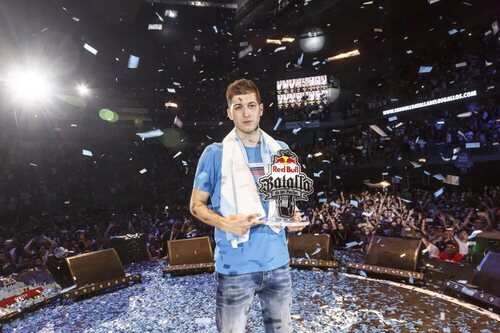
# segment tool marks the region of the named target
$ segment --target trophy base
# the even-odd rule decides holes
[[[310,221],[306,221],[296,222],[291,219],[283,219],[277,218],[279,219],[273,219],[263,220],[266,221],[265,225],[266,225],[274,227],[304,227],[310,224]]]

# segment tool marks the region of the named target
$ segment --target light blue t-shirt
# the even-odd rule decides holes
[[[251,227],[249,240],[239,244],[237,248],[233,248],[228,240],[224,231],[215,227],[215,238],[216,246],[214,255],[217,273],[229,275],[236,275],[273,270],[286,264],[290,261],[286,239],[286,233],[284,229],[277,234],[267,226],[263,225]],[[194,188],[209,193],[212,209],[220,215],[221,172],[222,164],[222,143],[215,143],[206,147],[199,160],[194,180]],[[264,168],[260,151],[260,146],[255,147],[245,147],[250,169],[256,182],[258,178],[264,174]],[[262,200],[263,205],[266,215],[268,211],[268,201]],[[288,148],[283,142],[277,141],[284,149]]]

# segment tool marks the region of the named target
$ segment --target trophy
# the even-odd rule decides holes
[[[309,224],[309,221],[305,221],[297,222],[292,219],[296,211],[296,201],[308,201],[308,195],[313,194],[313,181],[305,173],[301,172],[301,166],[298,162],[298,156],[289,149],[281,149],[273,157],[267,174],[258,179],[258,193],[265,195],[264,200],[274,200],[276,204],[276,216],[267,219],[267,225],[284,227],[289,226],[305,226]]]

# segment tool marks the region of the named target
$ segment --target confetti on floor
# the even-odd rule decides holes
[[[354,278],[347,274],[334,271],[309,271],[292,269],[293,291],[292,318],[294,332],[415,332],[430,331],[441,332],[446,327],[452,332],[470,332],[488,328],[491,332],[500,330],[499,322],[491,317],[432,296],[386,283],[363,278]],[[215,282],[212,273],[182,277],[162,277],[163,262],[134,264],[126,268],[128,273],[142,272],[143,283],[75,302],[69,302],[63,305],[54,304],[29,314],[6,325],[3,332],[143,332],[216,332],[215,321]],[[247,331],[263,332],[259,303],[257,297],[252,304],[247,324]],[[446,326],[442,325],[441,312],[446,313]]]

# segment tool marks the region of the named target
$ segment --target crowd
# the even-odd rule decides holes
[[[307,232],[329,234],[334,248],[363,248],[368,245],[373,235],[392,237],[415,238],[422,239],[427,249],[427,256],[444,260],[456,261],[467,260],[469,253],[468,237],[472,235],[474,231],[493,231],[500,227],[500,187],[491,187],[485,186],[481,193],[475,193],[469,189],[445,193],[437,198],[430,192],[415,190],[399,195],[366,191],[357,195],[353,194],[349,195],[330,193],[331,201],[319,204],[315,207],[307,207],[307,213],[311,222]]]
[[[100,250],[110,247],[110,241],[115,236],[138,233],[147,235],[147,249],[149,260],[155,260],[167,258],[167,242],[173,240],[213,235],[213,231],[205,225],[192,220],[187,209],[174,205],[167,208],[161,208],[156,204],[150,212],[141,208],[132,213],[86,212],[82,211],[75,215],[61,214],[49,214],[42,216],[30,216],[25,219],[19,219],[16,223],[0,224],[0,275],[7,275],[27,269],[44,267],[50,255],[65,256]]]
[[[343,111],[344,118],[357,118],[361,119],[374,114],[382,109],[389,109],[397,106],[415,103],[421,101],[430,100],[476,89],[482,94],[497,88],[499,84],[497,75],[500,52],[499,44],[494,36],[485,36],[479,30],[469,34],[463,33],[451,35],[446,39],[437,41],[427,40],[422,50],[414,53],[406,54],[405,63],[397,68],[392,75],[377,77],[361,91],[351,98],[350,106]],[[427,73],[420,73],[420,66],[429,66],[433,68]]]
[[[142,140],[127,138],[116,138],[90,143],[75,139],[62,140],[57,137],[46,137],[40,141],[6,140],[0,145],[0,161],[3,167],[0,171],[0,214],[14,215],[21,210],[24,214],[60,210],[66,211],[84,208],[90,211],[140,203],[160,203],[170,199],[179,202],[187,202],[197,159],[206,144],[212,142],[192,143],[184,148],[167,149],[157,140]],[[498,152],[500,107],[496,100],[492,99],[479,103],[471,103],[464,106],[463,113],[468,113],[467,117],[457,117],[458,113],[440,109],[424,114],[415,114],[408,121],[402,118],[378,127],[387,135],[382,136],[370,127],[368,123],[344,129],[339,132],[329,131],[312,144],[292,134],[289,143],[306,167],[305,172],[311,176],[320,170],[367,166],[379,162],[400,164],[421,159],[439,158],[452,163],[460,153],[477,154],[490,154]],[[479,142],[479,148],[466,150],[466,143]],[[85,148],[90,150],[93,156],[84,156],[81,151]],[[181,154],[175,157],[178,149]]]
[[[31,267],[43,266],[56,249],[63,248],[76,254],[106,248],[112,236],[138,232],[148,235],[148,254],[151,261],[167,257],[165,242],[174,239],[212,234],[213,230],[193,220],[186,208],[189,198],[196,161],[207,142],[182,147],[179,141],[179,156],[172,148],[168,150],[156,140],[141,141],[136,138],[102,138],[82,144],[82,140],[46,135],[41,139],[9,138],[4,130],[0,146],[0,217],[0,274],[5,275]],[[418,237],[424,240],[430,256],[459,260],[467,259],[468,249],[465,239],[475,230],[498,229],[500,189],[489,187],[478,195],[469,190],[446,192],[436,199],[431,192],[415,191],[399,194],[365,192],[358,194],[328,193],[326,202],[313,202],[302,208],[313,222],[305,232],[330,234],[334,246],[344,248],[349,244],[367,244],[373,234],[395,237]],[[306,167],[304,171],[309,174],[325,169],[325,162],[332,169],[369,165],[380,160],[386,163],[411,161],[439,156],[444,160],[451,159],[465,149],[465,143],[479,142],[479,153],[494,153],[498,151],[500,110],[497,98],[470,103],[455,103],[433,110],[376,123],[385,136],[367,123],[329,132],[314,143],[297,140],[289,143]],[[479,88],[486,90],[497,83],[498,47],[492,39],[457,37],[415,56],[392,77],[377,80],[379,89],[362,92],[356,103],[346,111],[348,117],[362,116],[371,111],[389,105],[392,99],[414,101],[415,94],[424,99],[436,98],[466,89]],[[303,119],[326,119],[329,109],[312,106],[300,110]],[[224,120],[224,107],[214,103],[210,109],[219,110],[214,120]],[[434,67],[430,73],[418,74],[418,67],[425,64]],[[204,110],[197,110],[195,119],[203,119]],[[294,111],[282,111],[284,122]],[[407,88],[412,85],[418,87],[418,93]],[[456,67],[457,62],[466,62],[466,66]],[[91,150],[91,154],[82,154],[82,149]]]
[[[384,192],[365,191],[358,194],[345,194],[334,189],[327,193],[328,200],[315,199],[299,207],[312,223],[302,231],[309,233],[329,234],[334,249],[363,248],[368,244],[373,235],[409,238],[421,238],[426,246],[428,256],[451,261],[467,260],[469,252],[468,238],[473,232],[498,230],[500,226],[500,187],[484,187],[480,194],[468,189],[449,191],[437,198],[430,192],[415,190],[397,195]],[[73,254],[99,250],[109,247],[111,238],[119,235],[141,233],[147,235],[147,249],[149,260],[168,259],[167,241],[208,235],[213,243],[213,228],[194,220],[185,205],[174,205],[164,207],[155,204],[150,210],[141,207],[131,213],[112,213],[108,211],[95,212],[81,211],[76,214],[49,214],[41,216],[32,216],[9,223],[0,223],[0,275],[6,275],[29,268],[44,267],[50,255],[60,255],[68,251]]]
[[[428,158],[442,156],[444,160],[465,151],[466,143],[476,142],[481,145],[473,150],[466,150],[475,154],[490,154],[498,151],[500,123],[496,120],[500,118],[500,106],[492,99],[481,103],[471,103],[461,106],[454,106],[452,111],[448,109],[441,109],[423,114],[415,114],[406,121],[402,118],[391,122],[377,122],[379,128],[384,132],[384,137],[371,128],[369,123],[341,130],[337,132],[328,132],[326,136],[317,141],[313,147],[304,143],[299,143],[296,149],[305,160],[310,153],[322,152],[321,159],[309,159],[312,167],[318,167],[322,160],[327,160],[335,167],[348,167],[368,164],[379,161],[391,162],[404,161],[416,161],[420,158]]]

